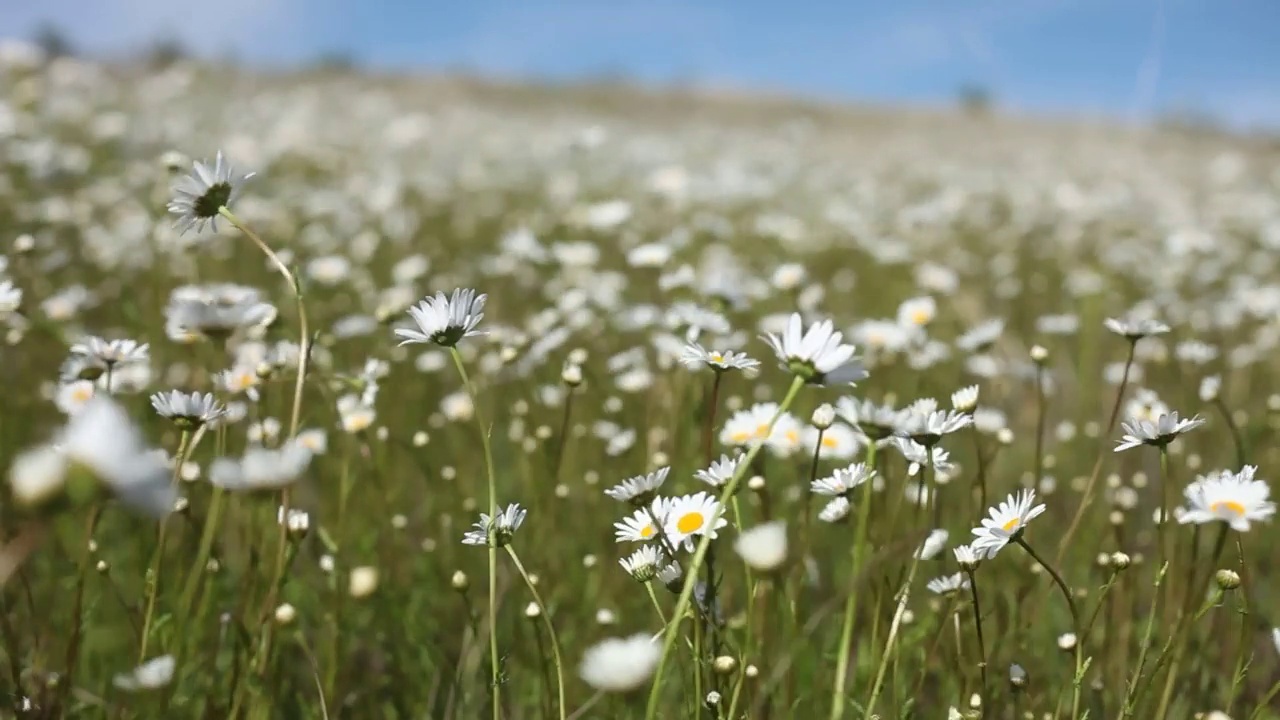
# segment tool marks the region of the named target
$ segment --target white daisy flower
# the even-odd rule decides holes
[[[785,521],[771,521],[741,532],[734,545],[735,550],[747,565],[758,571],[765,572],[775,570],[786,560],[788,545]]]
[[[176,666],[175,656],[165,655],[147,661],[127,673],[119,674],[113,678],[113,684],[116,688],[129,692],[162,688],[170,683],[173,677]]]
[[[773,349],[781,367],[813,384],[851,384],[866,377],[868,373],[854,356],[856,347],[842,343],[843,335],[835,330],[831,320],[824,320],[810,326],[807,331],[802,331],[803,321],[799,313],[792,313],[785,330],[780,336],[770,333],[763,336]]]
[[[1167,333],[1171,328],[1167,325],[1153,319],[1130,317],[1128,318],[1107,318],[1104,322],[1105,327],[1112,332],[1133,342],[1146,337]]]
[[[979,556],[970,545],[964,544],[953,548],[953,553],[958,564],[963,570],[970,571],[975,570],[979,562]]]
[[[641,506],[649,502],[666,480],[670,470],[670,467],[662,467],[650,473],[626,479],[617,485],[604,491],[605,495],[615,500]]]
[[[972,529],[975,538],[971,544],[973,552],[988,559],[994,558],[998,552],[1023,531],[1027,523],[1044,512],[1046,508],[1044,504],[1034,505],[1035,491],[1031,489],[1024,489],[1016,494],[1011,494],[995,508],[989,509],[989,517],[982,520],[982,527]]]
[[[898,433],[920,444],[930,446],[934,445],[944,436],[970,426],[974,422],[971,414],[954,410],[931,410],[924,412],[922,407],[918,410],[913,408],[904,417]]]
[[[91,380],[77,380],[62,383],[58,386],[55,396],[54,401],[59,410],[68,415],[72,415],[80,411],[96,394],[96,385]]]
[[[850,503],[846,497],[841,496],[835,498],[828,502],[820,512],[818,517],[821,521],[831,523],[840,522],[848,516],[851,508]]]
[[[796,443],[799,443],[799,421],[788,413],[781,414],[771,428],[770,423],[778,413],[778,403],[757,403],[747,410],[737,411],[725,424],[720,434],[720,440],[723,444],[736,447],[748,447],[763,443],[770,442],[784,446],[789,434],[794,434]]]
[[[955,573],[950,575],[940,577],[930,580],[927,584],[927,589],[936,594],[945,596],[953,594],[959,591],[970,587],[970,582],[967,576],[960,573]]]
[[[960,350],[970,353],[984,352],[990,349],[1003,332],[1005,324],[1002,319],[988,319],[974,326],[957,338],[955,344]]]
[[[722,454],[719,460],[713,461],[709,467],[695,472],[694,478],[716,488],[721,488],[733,477],[745,456],[740,454],[732,457]]]
[[[662,653],[662,647],[646,633],[640,633],[627,638],[610,638],[599,643],[586,650],[578,673],[587,684],[598,691],[618,693],[625,693],[637,690],[649,680],[655,670]]]
[[[658,526],[653,522],[656,517],[660,523],[666,516],[671,500],[667,498],[659,497],[654,499],[648,508],[638,508],[629,516],[614,524],[616,542],[646,542],[659,538]]]
[[[664,531],[674,547],[683,543],[687,551],[693,551],[695,544],[694,540],[695,536],[708,535],[714,539],[719,529],[727,525],[727,521],[722,517],[723,509],[715,497],[704,491],[695,494],[672,498],[664,519]]]
[[[619,559],[619,563],[626,572],[639,582],[644,583],[653,579],[666,562],[665,554],[656,545],[647,545],[640,548],[627,557]]]
[[[150,398],[151,405],[159,415],[171,421],[181,429],[190,430],[215,421],[227,411],[214,397],[211,393],[186,393],[176,390],[152,394]]]
[[[682,364],[693,370],[707,367],[717,372],[721,372],[732,369],[747,371],[754,371],[759,367],[760,363],[743,353],[728,350],[722,351],[708,350],[696,342],[690,342],[684,346],[679,359]]]
[[[979,385],[970,385],[954,392],[951,396],[951,402],[952,406],[955,411],[967,414],[972,415],[977,406],[979,398]]]
[[[527,511],[514,502],[504,509],[500,509],[492,519],[487,513],[480,513],[480,520],[473,524],[473,528],[464,533],[463,544],[472,545],[491,545],[495,547],[502,547],[509,544],[515,531],[520,527],[526,517]]]
[[[172,197],[167,207],[169,213],[177,216],[175,223],[180,233],[184,234],[193,227],[200,233],[207,223],[217,232],[217,218],[222,207],[230,207],[240,192],[244,183],[256,175],[252,172],[236,178],[230,163],[225,162],[222,152],[218,151],[212,167],[203,162],[195,161],[192,173],[181,178],[172,191]]]
[[[208,476],[212,485],[234,491],[244,491],[275,490],[296,482],[309,465],[312,458],[312,451],[293,440],[277,450],[258,447],[247,448],[241,459],[218,458],[210,465]]]
[[[875,477],[876,471],[863,463],[855,463],[846,467],[835,470],[832,476],[816,480],[811,483],[811,493],[827,496],[847,496],[850,491]]]
[[[949,538],[949,532],[944,529],[934,529],[930,533],[922,545],[915,553],[915,557],[922,560],[930,560],[937,556],[945,547],[946,542]]]
[[[886,404],[882,405],[869,400],[858,400],[847,397],[838,400],[836,408],[840,418],[870,438],[878,442],[898,433],[901,427],[905,413]]]
[[[897,320],[899,325],[906,327],[922,328],[928,325],[936,316],[937,310],[936,301],[929,295],[905,300],[899,307],[897,313]]]
[[[1249,530],[1252,522],[1269,520],[1276,511],[1276,505],[1269,500],[1269,486],[1265,481],[1255,480],[1256,466],[1245,465],[1238,474],[1225,470],[1202,477],[1187,486],[1184,492],[1187,505],[1176,517],[1178,522],[1183,524],[1192,523],[1201,524],[1220,520],[1227,523],[1234,531],[1245,532]]]
[[[1133,420],[1121,423],[1124,434],[1121,441],[1113,451],[1119,452],[1143,445],[1158,447],[1166,446],[1180,435],[1203,425],[1206,421],[1198,416],[1186,419],[1180,419],[1177,411],[1160,415],[1157,421]]]
[[[928,448],[913,440],[903,437],[896,437],[891,439],[892,445],[898,449],[909,462],[908,474],[913,477],[927,464],[931,455],[935,474],[949,475],[955,471],[955,465],[949,461],[949,453],[940,447],[936,446]]]
[[[396,328],[394,334],[401,339],[400,345],[419,343],[431,343],[449,347],[455,346],[462,338],[486,334],[476,329],[484,316],[483,310],[488,296],[484,294],[476,294],[475,289],[454,289],[452,296],[447,296],[442,292],[426,297],[415,306],[409,308],[408,312],[416,325],[416,329],[410,328]]]
[[[17,287],[9,280],[0,280],[0,319],[18,310],[21,305],[23,294],[23,290]]]
[[[802,432],[802,441],[810,457],[816,451],[821,458],[836,460],[847,460],[857,455],[864,445],[862,436],[847,426],[841,425],[834,425],[820,432],[816,427],[806,427]]]

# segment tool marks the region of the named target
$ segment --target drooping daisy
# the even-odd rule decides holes
[[[835,460],[847,460],[858,454],[864,443],[864,439],[852,429],[843,425],[833,425],[821,432],[815,427],[808,427],[803,430],[802,442],[810,456],[816,451],[820,457]]]
[[[745,456],[740,454],[733,457],[722,454],[719,460],[713,461],[708,468],[699,470],[694,473],[694,478],[703,482],[715,488],[721,488],[733,477]]]
[[[652,472],[626,479],[617,485],[604,491],[605,495],[615,500],[628,503],[638,507],[642,506],[652,501],[658,490],[666,480],[670,470],[670,467],[662,467]]]
[[[695,544],[695,537],[705,535],[715,538],[719,529],[727,525],[727,521],[722,517],[723,509],[715,497],[704,491],[672,499],[665,515],[664,529],[673,546],[684,544],[686,550],[693,551]]]
[[[835,523],[844,520],[849,514],[851,507],[850,503],[847,498],[840,496],[828,502],[820,512],[818,517],[822,522]]]
[[[1256,466],[1246,465],[1237,473],[1225,470],[1199,478],[1185,488],[1186,508],[1177,515],[1177,521],[1182,524],[1191,523],[1201,524],[1221,520],[1238,532],[1248,532],[1252,522],[1269,520],[1276,511],[1275,503],[1269,500],[1269,486],[1265,481],[1255,480]]]
[[[876,471],[863,463],[855,463],[846,467],[835,470],[832,476],[816,480],[811,483],[811,493],[828,496],[847,496],[850,491],[875,477]]]
[[[180,233],[184,234],[193,227],[200,233],[208,223],[217,232],[217,218],[222,207],[230,207],[238,195],[246,181],[254,177],[255,173],[249,173],[237,178],[230,163],[225,162],[222,152],[218,151],[212,168],[204,162],[195,161],[192,173],[182,177],[172,190],[173,194],[167,208],[170,213],[177,216],[175,223]]]
[[[454,289],[450,297],[438,291],[435,296],[428,296],[412,307],[408,311],[417,328],[396,328],[394,334],[403,340],[398,344],[429,343],[452,347],[465,337],[484,335],[483,331],[475,330],[484,316],[483,310],[488,295],[476,293],[473,289]]]
[[[500,509],[492,519],[487,513],[480,513],[480,520],[473,525],[473,529],[467,531],[464,535],[462,542],[468,545],[491,545],[495,547],[502,547],[510,543],[515,531],[521,526],[528,512],[516,503],[508,505],[505,509]]]
[[[959,591],[970,587],[970,582],[967,576],[960,573],[955,573],[950,575],[940,577],[930,580],[927,584],[927,589],[936,594],[944,596],[949,596]]]
[[[1011,494],[995,508],[989,509],[989,517],[982,520],[982,527],[974,528],[972,532],[975,538],[970,545],[974,553],[987,559],[991,559],[1012,540],[1023,532],[1028,522],[1043,513],[1046,508],[1044,504],[1034,505],[1035,491],[1031,489],[1024,489],[1016,494]]]
[[[639,582],[645,583],[655,578],[667,560],[664,553],[656,545],[647,545],[640,548],[627,557],[620,559],[619,563],[626,572]]]
[[[1132,342],[1151,336],[1167,333],[1171,328],[1164,323],[1148,318],[1127,317],[1129,318],[1107,318],[1104,322],[1105,327],[1115,334],[1123,337]]]
[[[186,393],[176,390],[152,394],[150,398],[151,405],[159,415],[171,421],[181,430],[192,430],[219,419],[227,410],[209,393],[201,394],[197,392]]]
[[[887,404],[878,404],[870,400],[856,400],[845,396],[837,401],[837,411],[842,420],[858,429],[865,435],[880,444],[880,442],[898,433],[902,426],[904,413]]]
[[[851,384],[866,377],[868,373],[854,356],[856,347],[841,342],[844,336],[835,330],[831,320],[824,320],[814,324],[804,331],[802,317],[797,313],[792,313],[785,330],[780,336],[770,333],[763,336],[775,352],[781,367],[813,384]]]
[[[760,363],[743,353],[728,350],[722,351],[708,350],[696,342],[691,342],[684,346],[680,356],[680,362],[690,369],[694,370],[706,367],[716,372],[722,372],[733,369],[745,371],[754,371],[759,367]]]
[[[1148,445],[1163,448],[1181,435],[1204,424],[1205,420],[1197,416],[1186,419],[1180,419],[1178,413],[1174,411],[1160,416],[1156,422],[1138,420],[1122,422],[1123,435],[1122,440],[1113,451],[1119,452],[1143,445]]]

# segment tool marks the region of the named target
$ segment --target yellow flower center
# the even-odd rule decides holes
[[[717,352],[713,352],[709,354],[710,361],[717,363],[723,363],[724,359],[723,355]]]
[[[824,435],[821,442],[822,445],[827,448],[834,448],[838,447],[839,443],[835,438],[829,435]]]
[[[1214,502],[1210,506],[1210,510],[1216,512],[1220,512],[1225,509],[1237,516],[1243,516],[1245,513],[1245,508],[1241,503],[1230,500],[1223,500]]]
[[[917,309],[910,314],[910,319],[913,324],[918,325],[923,325],[929,322],[930,318],[930,313],[924,309]]]
[[[72,392],[72,399],[78,402],[87,402],[93,395],[93,390],[92,386],[82,386],[75,388]]]
[[[685,514],[678,519],[676,526],[678,531],[683,534],[690,534],[700,529],[704,523],[704,517],[701,512],[694,511]]]
[[[882,347],[885,343],[884,335],[878,332],[873,332],[868,334],[867,341],[870,346],[877,347]]]
[[[732,441],[736,443],[740,443],[744,442],[750,438],[751,434],[744,431],[739,431],[731,434],[730,437]]]
[[[760,423],[756,428],[755,433],[755,437],[760,438],[766,438],[769,434],[769,423]]]
[[[655,532],[654,526],[650,524],[644,526],[639,532],[640,536],[645,539],[647,539],[653,536]]]
[[[788,430],[785,434],[786,439],[791,443],[795,443],[799,442],[799,437],[798,433],[794,430]]]
[[[1018,526],[1020,521],[1019,518],[1015,517],[1016,518],[1012,518],[1002,525],[1002,529],[1006,532],[1011,532]]]

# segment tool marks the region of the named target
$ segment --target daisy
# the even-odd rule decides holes
[[[256,175],[251,172],[236,179],[231,165],[225,161],[222,152],[218,151],[212,168],[204,162],[195,161],[192,173],[181,178],[173,190],[172,198],[167,207],[169,213],[177,216],[175,224],[182,235],[193,227],[200,233],[207,223],[217,232],[217,221],[221,208],[230,206],[239,194],[244,183]]]
[[[842,420],[858,429],[869,438],[878,442],[898,433],[902,425],[904,413],[888,405],[881,405],[869,400],[857,400],[846,397],[837,401],[837,412]]]
[[[970,572],[976,568],[979,562],[979,558],[977,554],[970,545],[965,544],[953,548],[953,553],[958,565],[965,571]]]
[[[728,524],[722,516],[723,509],[715,498],[703,490],[697,493],[672,499],[664,518],[664,531],[674,547],[683,543],[687,551],[694,551],[694,536],[709,535],[713,540],[717,535],[717,531]]]
[[[312,451],[293,440],[279,449],[249,447],[240,459],[222,457],[215,460],[209,468],[209,481],[215,486],[234,491],[276,490],[296,482],[309,465],[312,458]]]
[[[125,339],[108,340],[95,336],[88,336],[71,346],[70,353],[102,371],[108,371],[118,366],[129,364],[146,362],[149,358],[149,345],[145,343],[140,344],[133,340]],[[84,376],[84,367],[80,375]]]
[[[646,542],[659,537],[658,527],[654,521],[656,517],[660,523],[666,516],[671,499],[659,497],[654,499],[648,508],[638,508],[629,516],[614,524],[616,542]]]
[[[67,462],[87,469],[128,506],[159,518],[172,510],[175,498],[169,467],[162,454],[146,448],[141,432],[121,406],[105,396],[96,396],[71,418],[53,442]]]
[[[811,485],[811,493],[827,496],[847,496],[850,491],[875,477],[876,471],[863,463],[856,463],[846,467],[835,470],[832,476],[813,481]]]
[[[802,440],[810,455],[816,451],[820,457],[837,460],[847,460],[855,456],[860,450],[863,444],[863,439],[852,429],[843,425],[834,425],[822,431],[815,427],[804,428]]]
[[[924,328],[936,317],[937,307],[933,298],[929,296],[923,296],[904,301],[898,308],[897,319],[899,325],[911,328]]]
[[[785,330],[781,335],[769,333],[762,337],[769,343],[783,368],[813,384],[851,384],[866,377],[867,373],[855,356],[855,346],[842,344],[843,333],[834,331],[832,321],[826,320],[811,325],[807,331],[802,332],[803,321],[799,313],[792,313]]]
[[[626,572],[639,582],[645,583],[655,578],[666,561],[665,555],[657,546],[647,545],[638,549],[628,557],[620,559],[619,563]]]
[[[778,411],[779,407],[777,403],[757,403],[747,410],[737,411],[726,423],[720,434],[720,440],[722,444],[739,447],[760,444],[769,440],[770,436],[798,426],[798,421],[788,413],[783,413],[773,425],[772,431],[770,425]]]
[[[819,514],[819,519],[824,522],[833,523],[840,522],[848,516],[850,509],[850,504],[847,498],[841,496],[835,498],[826,504]]]
[[[374,408],[371,395],[376,395],[376,385],[370,385],[375,391],[366,395],[347,394],[338,399],[337,406],[341,426],[346,433],[353,434],[367,430],[374,422],[376,418],[376,412]]]
[[[915,555],[918,559],[929,560],[937,556],[945,547],[946,542],[949,538],[949,532],[944,529],[936,529],[931,531],[920,548],[916,551]]]
[[[978,353],[985,352],[991,348],[1002,333],[1005,325],[1004,321],[1000,319],[988,319],[974,326],[957,338],[955,344],[960,350],[971,353]]]
[[[909,462],[908,474],[914,477],[931,459],[935,474],[950,475],[955,469],[955,465],[949,461],[949,453],[940,447],[927,448],[914,440],[901,437],[896,437],[891,440],[894,447],[896,447]]]
[[[1131,317],[1127,318],[1107,318],[1104,322],[1105,327],[1115,334],[1123,337],[1132,342],[1151,336],[1167,333],[1171,329],[1168,325],[1152,319]]]
[[[524,521],[527,511],[521,508],[518,504],[514,503],[498,511],[492,519],[487,513],[480,513],[480,520],[474,524],[474,528],[464,533],[463,544],[472,545],[491,545],[495,547],[503,547],[509,544],[514,533]]]
[[[184,286],[174,290],[165,309],[166,323],[166,335],[175,342],[190,343],[200,339],[225,340],[238,332],[252,331],[270,326],[276,319],[279,312],[274,305],[261,300],[256,289],[233,286]]]
[[[644,632],[625,638],[610,638],[591,647],[585,653],[578,673],[588,685],[601,692],[626,693],[639,689],[653,674],[662,654],[662,646]]]
[[[954,392],[951,396],[951,403],[954,410],[971,416],[976,408],[978,403],[979,395],[979,385],[970,385]]]
[[[951,575],[939,577],[929,581],[927,584],[927,589],[936,594],[946,596],[951,595],[959,591],[970,587],[970,582],[967,576],[960,573],[955,573]]]
[[[1173,441],[1180,435],[1203,425],[1205,421],[1197,415],[1188,419],[1180,419],[1178,413],[1174,412],[1160,415],[1155,422],[1144,420],[1134,420],[1122,422],[1123,435],[1122,440],[1113,451],[1119,452],[1143,445],[1148,445],[1163,448]]]
[[[788,545],[785,522],[781,521],[772,521],[754,527],[741,533],[734,544],[735,550],[747,565],[758,571],[765,572],[777,569],[786,560]]]
[[[710,351],[694,341],[684,346],[680,356],[680,362],[690,369],[695,370],[703,367],[707,367],[718,373],[733,369],[745,371],[753,371],[759,368],[760,363],[744,354],[729,350],[721,351]]]
[[[694,478],[716,488],[721,488],[733,477],[745,455],[738,455],[731,457],[722,454],[719,460],[713,461],[708,468],[699,470],[694,473]]]
[[[638,507],[648,504],[655,497],[658,490],[666,480],[670,470],[670,467],[662,467],[650,473],[626,479],[617,485],[604,491],[605,495],[617,501],[629,503]]]
[[[201,426],[215,421],[226,412],[225,407],[218,403],[211,393],[201,394],[197,392],[186,393],[176,390],[166,393],[162,392],[153,394],[150,398],[151,405],[159,415],[171,421],[182,430],[193,430]]]
[[[74,414],[83,408],[96,395],[96,386],[91,380],[76,380],[69,382],[64,382],[58,386],[55,396],[55,405],[65,414],[70,415]]]
[[[954,410],[925,410],[934,403],[929,403],[923,406],[911,408],[903,418],[898,434],[926,446],[934,446],[943,436],[967,427],[973,423],[971,414]]]
[[[15,287],[11,281],[7,280],[0,280],[0,318],[17,311],[21,304],[23,293],[22,289]]]
[[[113,679],[113,685],[118,689],[130,692],[142,690],[149,690],[161,688],[169,684],[173,677],[176,665],[176,661],[174,655],[164,655],[145,662],[127,673],[116,675]]]
[[[979,556],[991,559],[1012,540],[1019,538],[1027,523],[1044,512],[1045,504],[1033,505],[1035,498],[1035,490],[1025,489],[1016,494],[1010,494],[998,507],[989,509],[989,517],[982,520],[982,527],[972,529],[975,538],[971,544],[973,552]]]
[[[396,336],[402,339],[400,345],[419,343],[432,343],[448,347],[455,346],[462,338],[486,334],[476,329],[482,319],[487,295],[478,294],[472,289],[455,289],[449,297],[438,291],[434,297],[428,296],[407,311],[418,328],[398,328],[394,331]]]
[[[1265,481],[1255,480],[1256,466],[1245,465],[1238,474],[1225,470],[1202,477],[1187,486],[1184,493],[1188,505],[1177,517],[1179,524],[1193,523],[1200,524],[1221,520],[1238,532],[1249,531],[1252,522],[1269,520],[1276,510],[1275,504],[1269,500],[1269,486]]]

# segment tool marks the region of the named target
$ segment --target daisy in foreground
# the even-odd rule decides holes
[[[854,355],[856,348],[852,345],[842,343],[843,334],[835,331],[831,320],[824,320],[810,326],[808,330],[802,332],[803,322],[799,313],[793,313],[790,317],[785,331],[780,335],[769,333],[762,337],[773,349],[781,367],[815,385],[836,384],[852,384],[867,377],[867,372]]]
[[[625,638],[612,638],[602,641],[585,652],[580,668],[580,675],[586,683],[595,689],[603,692],[624,693],[639,689],[652,675],[658,663],[662,650],[661,646],[653,641],[647,633],[641,633]]]
[[[212,167],[204,162],[195,162],[192,174],[183,177],[173,189],[173,196],[167,208],[170,213],[177,216],[176,227],[183,234],[193,227],[199,232],[208,224],[217,232],[216,220],[222,207],[229,207],[239,193],[244,183],[256,175],[251,172],[236,179],[231,165],[225,161],[222,152],[218,151]]]
[[[664,531],[674,547],[684,542],[686,550],[694,551],[694,537],[707,534],[713,539],[717,536],[717,531],[726,525],[727,521],[722,517],[723,509],[715,497],[701,491],[694,494],[671,499],[666,513]]]
[[[989,517],[982,520],[982,527],[974,528],[972,532],[975,538],[971,544],[972,550],[979,556],[991,559],[1010,542],[1019,540],[1028,522],[1043,513],[1046,509],[1044,504],[1034,505],[1036,491],[1024,488],[1020,493],[1010,495],[998,507],[989,509]]]
[[[1238,474],[1225,470],[1202,477],[1186,487],[1184,494],[1188,505],[1177,514],[1179,524],[1193,523],[1200,524],[1221,520],[1238,532],[1247,532],[1254,521],[1268,521],[1276,510],[1275,504],[1269,500],[1269,486],[1264,480],[1255,480],[1256,466],[1245,465]]]
[[[450,297],[441,292],[427,297],[408,310],[417,328],[395,328],[395,335],[402,339],[400,345],[423,343],[435,344],[452,348],[463,338],[485,334],[475,329],[484,317],[483,311],[487,298],[487,294],[478,294],[472,289],[455,289]]]

